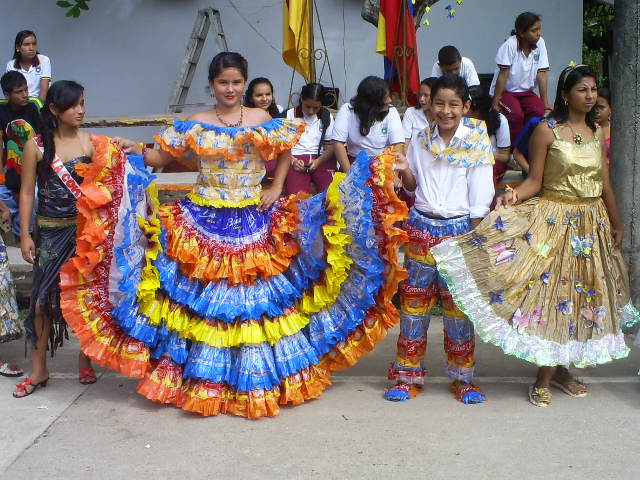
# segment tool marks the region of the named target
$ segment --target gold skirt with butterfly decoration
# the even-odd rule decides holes
[[[444,277],[459,308],[467,314],[482,339],[498,346],[505,352],[541,366],[570,365],[585,367],[604,363],[629,355],[622,328],[631,326],[640,320],[640,314],[630,301],[628,274],[621,252],[613,246],[613,237],[606,208],[601,198],[578,198],[546,194],[510,208],[501,208],[489,214],[474,231],[449,240],[432,249],[439,271]]]

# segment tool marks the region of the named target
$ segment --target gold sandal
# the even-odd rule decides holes
[[[534,385],[529,386],[529,401],[534,405],[538,407],[547,407],[551,404],[552,394],[549,388],[543,387],[537,387]]]
[[[550,382],[551,385],[561,390],[568,395],[578,398],[582,398],[587,396],[587,388],[585,384],[581,381],[573,377],[569,377],[562,382],[552,379]]]

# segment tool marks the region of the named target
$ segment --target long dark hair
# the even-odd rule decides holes
[[[562,93],[568,94],[577,83],[585,77],[589,77],[597,80],[596,72],[590,67],[586,65],[580,65],[575,67],[570,66],[564,69],[559,77],[554,105],[554,110],[550,113],[549,117],[560,123],[566,122],[569,117],[569,108],[568,104],[564,99]],[[588,126],[595,132],[597,127],[595,121],[595,112],[593,108],[587,114],[585,120]]]
[[[16,36],[14,44],[13,59],[20,61],[22,56],[18,50],[25,38],[32,36],[37,40],[36,34],[30,30],[23,30],[18,32]],[[40,52],[35,52],[38,53]]]
[[[303,118],[302,105],[302,101],[307,100],[313,100],[322,103],[325,97],[326,91],[323,85],[319,83],[308,83],[302,87],[300,95],[300,101],[298,107],[295,108],[294,115],[297,118]],[[317,154],[320,155],[324,141],[326,136],[326,132],[331,122],[331,115],[329,110],[322,105],[318,113],[318,117],[321,121],[321,137],[318,146],[318,150]]]
[[[519,14],[515,21],[514,29],[511,31],[511,35],[515,35],[519,37],[519,34],[525,32],[531,28],[536,22],[541,21],[541,16],[538,14],[530,12],[524,12]]]
[[[477,85],[469,87],[469,92],[471,99],[471,109],[479,114],[482,119],[486,123],[489,136],[495,135],[501,124],[501,119],[498,112],[492,106],[492,102],[487,89],[484,86]]]
[[[356,96],[352,98],[350,102],[356,115],[360,122],[359,131],[362,136],[367,136],[371,128],[376,121],[382,121],[388,115],[388,110],[382,110],[385,106],[385,98],[389,92],[388,84],[381,78],[374,76],[367,76],[362,80],[358,86]]]
[[[248,107],[256,107],[252,97],[255,89],[259,84],[267,84],[271,88],[272,96],[272,102],[269,106],[267,110],[272,118],[277,118],[281,116],[281,112],[278,110],[275,98],[274,89],[272,84],[268,78],[264,77],[257,77],[250,81],[248,85],[244,98],[244,105]]]
[[[53,83],[47,93],[44,105],[40,112],[39,129],[44,148],[43,158],[38,165],[38,175],[42,175],[48,172],[51,168],[51,164],[55,156],[55,150],[54,133],[58,126],[58,120],[52,112],[49,105],[53,105],[58,111],[63,112],[76,105],[80,100],[84,92],[84,87],[76,82],[67,80],[61,80]]]

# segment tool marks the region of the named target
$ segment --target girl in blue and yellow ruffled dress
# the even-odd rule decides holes
[[[529,400],[536,406],[545,407],[551,403],[553,386],[574,397],[587,396],[587,385],[570,375],[567,366],[589,367],[626,357],[629,351],[621,329],[640,321],[640,315],[630,300],[628,272],[620,250],[624,228],[609,177],[602,133],[594,121],[594,106],[597,97],[596,74],[589,66],[567,67],[560,76],[554,108],[548,119],[537,126],[530,142],[531,169],[528,177],[522,184],[498,197],[498,209],[490,214],[474,231],[447,241],[433,248],[432,252],[459,308],[468,315],[482,339],[501,347],[505,352],[536,364],[539,368],[536,381],[529,389]]]
[[[141,378],[137,391],[149,399],[205,415],[227,413],[253,418],[276,415],[283,404],[296,405],[319,396],[330,383],[331,372],[352,365],[375,346],[399,318],[390,300],[405,272],[397,264],[396,252],[405,235],[392,225],[407,214],[392,189],[394,155],[384,154],[374,159],[362,152],[347,174],[337,174],[327,191],[313,197],[280,197],[291,159],[290,150],[304,130],[304,123],[272,118],[262,110],[240,105],[247,78],[247,61],[237,53],[224,52],[214,57],[209,70],[210,85],[217,102],[216,107],[176,122],[155,138],[161,149],[143,150],[132,141],[116,137],[114,144],[133,154],[127,159],[111,142],[102,146],[84,173],[83,196],[78,203],[80,215],[77,254],[63,269],[62,293],[65,318],[79,337],[83,351],[94,360],[130,376]],[[159,206],[154,184],[144,165],[161,166],[175,159],[198,167],[198,180],[186,198],[173,204]],[[268,190],[261,189],[265,160],[278,159],[273,184]]]

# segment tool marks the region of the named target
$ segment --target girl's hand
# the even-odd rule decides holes
[[[409,169],[409,164],[404,154],[400,153],[401,152],[397,152],[393,154],[396,156],[396,161],[395,161],[393,169],[398,172],[403,172]]]
[[[258,206],[257,211],[266,211],[279,199],[283,189],[273,186],[265,190],[262,190],[261,200]]]
[[[621,247],[624,235],[624,228],[622,227],[620,228],[614,228],[612,229],[612,233],[614,238],[614,242],[613,244],[614,248],[619,248]]]
[[[24,260],[31,264],[34,264],[35,256],[35,245],[33,241],[31,236],[27,234],[26,236],[21,238],[20,245],[22,256]]]
[[[496,201],[495,210],[501,206],[507,208],[517,202],[517,196],[515,190],[511,189],[506,191],[502,194],[496,197]]]
[[[294,159],[293,163],[293,167],[295,171],[300,172],[306,172],[306,168],[303,160],[299,159]]]
[[[126,153],[138,154],[142,154],[142,148],[139,143],[133,141],[129,139],[121,137],[113,137],[112,141],[118,148],[122,150]]]
[[[313,172],[317,169],[320,164],[320,157],[318,157],[313,160],[312,161],[307,168],[307,170],[309,173]]]

